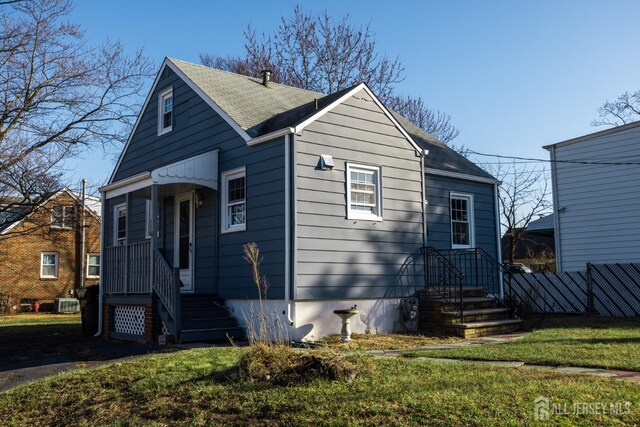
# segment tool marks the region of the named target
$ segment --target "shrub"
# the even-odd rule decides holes
[[[258,343],[251,346],[242,356],[237,367],[239,379],[243,380],[264,382],[275,385],[294,385],[309,382],[316,379],[323,379],[335,381],[352,381],[359,373],[370,369],[372,365],[370,357],[362,355],[341,353],[333,350],[303,350],[293,349],[285,345],[269,345],[262,343]]]

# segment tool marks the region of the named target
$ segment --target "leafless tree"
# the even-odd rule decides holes
[[[298,5],[294,9],[292,16],[282,16],[276,31],[259,33],[249,25],[245,31],[245,56],[220,56],[200,53],[201,64],[245,75],[258,76],[263,69],[272,70],[272,81],[323,93],[332,93],[365,81],[384,103],[447,144],[460,133],[451,123],[450,116],[442,112],[430,110],[419,97],[402,97],[395,94],[396,85],[404,80],[404,67],[398,57],[393,58],[379,52],[370,24],[359,27],[352,24],[348,15],[336,21],[326,11],[318,15],[307,13]]]
[[[451,124],[451,118],[448,114],[428,108],[421,97],[401,96],[391,96],[387,102],[387,106],[395,111],[419,127],[435,137],[444,143],[449,145],[457,151],[464,153],[464,147],[455,147],[450,142],[459,135],[459,130]]]
[[[495,177],[502,182],[499,195],[500,207],[500,223],[509,234],[509,243],[503,254],[510,262],[514,261],[516,246],[530,222],[549,210],[552,206],[550,199],[549,178],[545,167],[535,166],[531,167],[514,162],[508,163],[499,163],[495,165],[481,165]]]
[[[598,109],[599,118],[592,121],[592,126],[618,126],[635,121],[640,120],[640,90],[633,93],[625,92],[621,95],[613,102],[607,101]]]
[[[0,227],[5,226],[16,217],[15,212],[28,213],[60,187],[62,162],[89,147],[109,147],[124,141],[140,108],[141,93],[147,78],[152,75],[151,63],[140,50],[131,55],[127,54],[121,43],[107,41],[97,47],[88,44],[80,27],[66,21],[72,5],[69,0],[25,0],[0,7]]]

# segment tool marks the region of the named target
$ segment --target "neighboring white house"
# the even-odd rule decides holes
[[[596,263],[617,263],[640,262],[640,121],[545,146],[550,153],[553,191],[557,271],[573,271],[584,270],[587,262]]]

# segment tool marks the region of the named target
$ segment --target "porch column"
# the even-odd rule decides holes
[[[152,184],[151,189],[151,216],[150,233],[151,237],[150,260],[150,272],[149,276],[150,284],[149,288],[151,292],[153,289],[154,274],[155,268],[155,252],[158,246],[158,184]]]

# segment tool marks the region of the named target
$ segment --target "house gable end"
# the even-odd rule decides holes
[[[206,138],[203,134],[206,128],[216,127],[216,133],[225,133],[225,139],[237,138],[243,142],[251,138],[217,106],[213,100],[204,93],[168,59],[165,60],[156,77],[134,126],[109,180],[109,184],[161,165],[202,153],[208,149],[202,140],[196,142],[195,138]],[[173,91],[173,125],[170,131],[158,136],[158,103],[159,95],[171,88]]]

